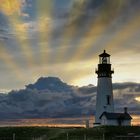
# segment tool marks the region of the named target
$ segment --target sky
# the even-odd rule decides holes
[[[95,111],[96,91],[97,76],[95,73],[99,60],[98,55],[102,53],[105,49],[111,56],[111,62],[115,72],[113,76],[113,82],[115,109],[117,111],[123,111],[123,107],[127,106],[129,111],[133,115],[139,115],[140,101],[140,78],[139,74],[140,66],[140,7],[140,0],[0,0],[0,75],[0,119],[7,118],[24,118],[65,117],[69,116],[70,117],[82,115],[94,115]],[[6,94],[1,94],[4,92],[9,92]],[[46,78],[39,78],[41,77],[48,77]]]
[[[97,75],[94,73],[98,63],[98,55],[103,52],[104,48],[111,56],[111,62],[115,72],[113,76],[113,82],[116,83],[131,82],[140,83],[139,71],[140,67],[140,24],[140,1],[138,0],[0,0],[0,78],[1,76],[0,85],[0,92],[7,91],[14,89],[20,89],[29,83],[33,83],[40,77],[54,76],[59,77],[71,85],[80,86],[91,84],[96,85],[97,79]]]

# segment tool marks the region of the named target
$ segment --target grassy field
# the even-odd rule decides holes
[[[39,127],[6,127],[0,128],[0,140],[102,140],[104,136],[105,140],[114,140],[116,136],[124,135],[122,136],[132,135],[134,134],[138,136],[139,135],[140,137],[140,127],[115,127],[112,126],[108,127],[99,127],[86,129],[84,128],[57,128]],[[138,140],[140,139],[140,138],[135,138]],[[116,140],[117,140],[120,138],[116,138]],[[124,140],[127,140],[125,137]],[[135,140],[134,137],[133,140]]]

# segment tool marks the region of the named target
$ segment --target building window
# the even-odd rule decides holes
[[[110,102],[110,95],[107,95],[107,105],[108,105],[112,104]]]

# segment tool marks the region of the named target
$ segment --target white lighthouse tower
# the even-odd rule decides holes
[[[99,55],[99,59],[98,70],[97,68],[96,73],[98,76],[98,82],[97,89],[96,106],[95,123],[95,124],[100,125],[101,123],[101,121],[100,116],[101,116],[103,112],[108,112],[113,113],[114,111],[113,95],[112,82],[112,75],[114,72],[111,68],[110,59],[110,55],[106,53],[105,49],[103,53]]]

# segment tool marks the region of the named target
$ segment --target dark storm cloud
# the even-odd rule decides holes
[[[114,90],[120,89],[118,90],[127,89],[128,87],[129,91],[130,92],[140,92],[140,87],[139,83],[125,82],[127,83],[120,83],[122,84],[118,83],[115,83],[113,86]]]
[[[132,114],[136,114],[139,115],[140,114],[139,111],[140,106],[140,102],[136,101],[137,94],[135,95],[133,94],[135,93],[129,95],[125,95],[120,98],[116,98],[115,101],[115,110],[118,112],[123,111],[124,106],[125,107],[128,107],[128,111]]]
[[[90,94],[89,95],[85,97],[84,94],[78,92],[77,88],[72,86],[70,86],[64,83],[57,78],[47,78],[49,79],[40,78],[37,83],[33,85],[28,85],[26,89],[24,90],[16,91],[12,91],[8,94],[7,95],[1,94],[0,97],[0,113],[1,119],[6,117],[7,118],[29,118],[58,117],[79,116],[92,114],[93,112],[92,108],[94,107],[94,95]],[[43,81],[45,86],[43,86],[42,82]],[[93,102],[93,105],[89,103]]]
[[[140,84],[138,83],[117,83],[113,85],[114,89],[115,105],[116,110],[119,111],[121,110],[122,112],[124,107],[128,107],[129,112],[131,112],[133,114],[139,114],[139,109],[138,109],[140,106],[140,101],[137,100],[137,97],[140,97]]]
[[[26,89],[17,91],[12,91],[7,94],[0,94],[0,117],[1,119],[6,118],[34,118],[55,117],[70,117],[86,115],[90,115],[95,113],[96,86],[91,85],[83,87],[77,87],[71,86],[61,81],[57,78],[53,77],[49,77],[47,78],[40,78],[35,84],[31,84],[26,86]],[[115,104],[116,110],[119,111],[123,109],[126,105],[129,109],[130,113],[138,114],[139,106],[140,108],[140,103],[135,100],[135,97],[139,96],[138,92],[135,92],[136,87],[139,88],[140,84],[133,83],[131,84],[125,83],[122,83],[118,84],[114,84]],[[127,89],[132,89],[130,90],[125,90]]]

